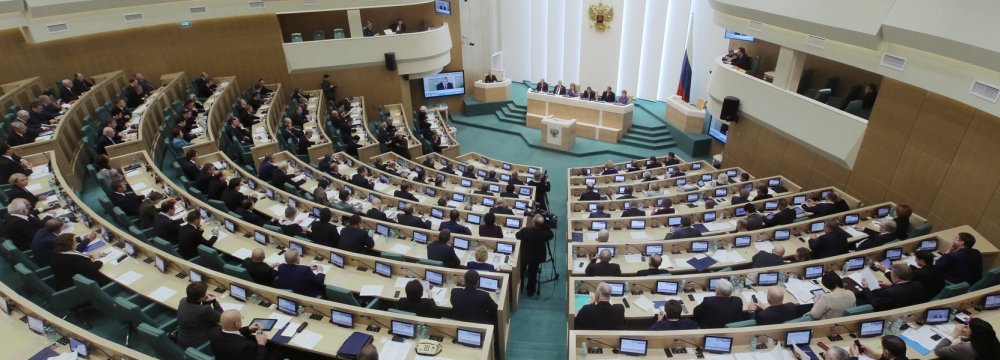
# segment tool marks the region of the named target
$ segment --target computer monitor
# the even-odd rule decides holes
[[[166,269],[166,264],[164,260],[160,257],[157,254],[154,258],[154,263],[159,272],[164,273],[165,273]]]
[[[393,335],[402,337],[407,338],[415,338],[415,324],[407,322],[395,320],[391,320],[391,328],[390,333]]]
[[[757,282],[756,284],[760,286],[770,286],[778,284],[779,280],[779,272],[762,272],[758,273]]]
[[[465,187],[471,187],[472,185],[472,184],[471,180],[467,179],[461,179],[460,182],[460,186]]]
[[[428,242],[428,236],[426,233],[418,231],[414,231],[413,234],[413,238],[416,243],[423,244],[427,244]]]
[[[824,265],[815,265],[813,266],[807,266],[804,270],[804,278],[810,280],[820,278],[824,275]]]
[[[877,208],[875,212],[876,213],[876,217],[881,218],[882,218],[886,217],[890,215],[890,206],[884,206]]]
[[[266,190],[266,195],[269,199],[274,200],[275,200],[275,194],[273,190],[269,188],[267,189]]]
[[[529,167],[528,170],[529,174],[534,174],[538,173],[539,169],[535,167]]]
[[[995,294],[993,295],[988,295],[983,298],[982,305],[983,310],[991,310],[1000,308],[1000,294]]]
[[[380,224],[376,224],[375,232],[380,235],[384,236],[388,236],[389,234],[389,229],[386,225]]]
[[[368,200],[369,202],[373,202],[376,200],[380,200],[378,196],[374,194],[369,194],[368,196]]]
[[[703,214],[702,218],[703,216],[702,222],[705,223],[712,222],[716,220],[717,218],[717,213],[715,212],[707,212]]]
[[[737,207],[734,212],[736,217],[743,217],[747,215],[747,210],[742,207]]]
[[[480,160],[483,165],[487,165],[489,163],[489,159],[484,157],[480,159]]]
[[[752,239],[751,241],[751,236],[737,236],[734,240],[734,247],[737,248],[749,247],[751,245]]]
[[[670,226],[680,226],[682,217],[678,216],[674,216],[672,217],[668,217],[667,220],[667,225]]]
[[[479,225],[482,221],[482,216],[477,214],[471,213],[470,212],[467,216],[467,221],[473,224]]]
[[[728,196],[729,190],[728,188],[717,188],[716,190],[715,188],[714,196],[717,197],[723,197]]]
[[[927,325],[943,324],[949,322],[950,316],[951,308],[932,308],[927,310],[925,319],[924,323]]]
[[[519,200],[515,200],[514,204],[514,208],[520,210],[526,210],[528,206],[528,203],[525,201]]]
[[[386,277],[391,277],[392,269],[390,265],[383,263],[379,262],[375,262],[375,273],[381,276]]]
[[[691,244],[691,252],[694,253],[700,253],[707,252],[708,248],[708,242],[706,241],[693,241]]]
[[[453,247],[461,250],[468,250],[469,248],[469,240],[462,238],[455,237],[454,239],[453,237]]]
[[[729,169],[731,170],[727,170],[726,173],[727,177],[732,178],[734,178],[738,176],[738,171],[733,169]]]
[[[499,284],[500,280],[495,278],[487,277],[480,277],[479,286],[483,290],[491,292],[496,292],[499,288]]]
[[[885,253],[885,258],[891,261],[896,261],[901,259],[903,255],[903,249],[898,247],[896,248],[887,249]]]
[[[477,171],[477,176],[483,178],[487,177],[487,172],[484,170],[481,169]]]
[[[588,210],[589,212],[593,212],[597,210],[597,205],[599,204],[593,203],[589,203],[588,206]]]
[[[859,337],[873,337],[882,335],[884,327],[884,320],[876,320],[870,321],[862,322],[860,328]]]
[[[346,328],[353,328],[353,323],[354,321],[353,314],[347,312],[339,311],[335,309],[331,309],[330,318],[330,322],[335,325]]]
[[[935,251],[938,247],[938,240],[936,239],[928,239],[924,240],[921,240],[921,241],[917,250]]]
[[[230,294],[233,298],[242,302],[247,302],[246,289],[234,283],[230,283]]]
[[[331,251],[330,254],[329,258],[329,262],[333,265],[339,268],[344,268],[344,260],[343,256]]]
[[[521,227],[522,219],[520,218],[508,217],[505,222],[505,226],[509,228],[518,229],[522,228]]]
[[[823,190],[825,191],[821,191],[820,196],[821,199],[826,199],[829,194],[833,192],[832,190]]]
[[[591,185],[591,186],[596,184],[596,179],[594,178],[585,178],[585,179],[584,183],[587,185]]]
[[[654,245],[646,245],[645,248],[645,255],[647,256],[651,256],[655,254],[659,254],[662,255],[663,253],[663,246],[658,244]]]
[[[510,175],[506,174],[500,174],[500,180],[504,182],[509,182],[510,180]]]
[[[666,168],[666,171],[668,174],[677,172],[677,167],[673,166],[671,166]]]
[[[470,347],[481,348],[483,344],[484,333],[482,332],[457,328],[455,340],[458,344]]]
[[[727,354],[731,352],[733,339],[728,337],[712,336],[705,336],[703,348],[705,352],[720,354]]]
[[[490,197],[483,197],[481,201],[481,205],[489,207],[491,207],[495,206],[495,199]]]
[[[700,195],[696,193],[692,194],[689,194],[687,195],[686,200],[688,203],[692,203],[696,202],[700,199]]]
[[[683,186],[687,184],[687,182],[686,178],[678,178],[675,182],[675,186],[679,187]]]
[[[712,181],[713,179],[713,178],[712,174],[702,174],[701,177],[701,181],[706,182]]]
[[[254,233],[254,238],[256,242],[262,245],[266,245],[268,242],[268,238],[267,234],[264,233],[259,231],[260,230],[255,230]]]
[[[606,283],[610,286],[611,293],[610,291],[611,296],[624,296],[625,294],[625,289],[626,287],[624,282],[610,282]]]
[[[810,344],[812,331],[811,328],[807,330],[791,331],[786,333],[785,342],[785,346],[792,347],[790,346],[799,345],[806,346]]]
[[[277,309],[281,312],[293,316],[297,315],[298,307],[298,303],[292,300],[279,296],[277,298]]]
[[[773,178],[768,180],[768,187],[776,187],[781,186],[782,181],[781,180],[780,178]]]
[[[439,219],[443,219],[443,214],[444,216],[443,210],[439,208],[432,208],[431,211],[431,216],[434,218]]]
[[[863,268],[865,264],[865,257],[862,256],[858,257],[854,257],[847,259],[845,271],[852,271],[859,270]]]
[[[425,277],[424,275],[425,280],[432,285],[438,286],[442,286],[444,278],[442,273],[430,270],[425,270]]]
[[[822,221],[818,221],[810,224],[810,228],[809,232],[812,233],[818,233],[824,231],[825,227],[825,223]]]
[[[610,253],[612,257],[616,257],[616,248],[613,246],[600,246],[596,248],[596,254],[599,254],[605,250],[606,250]]]
[[[463,194],[457,193],[453,193],[451,199],[452,201],[461,202],[465,202],[466,198],[467,197]]]
[[[786,229],[778,229],[780,230],[775,230],[773,237],[774,240],[778,241],[783,240],[787,240],[790,238],[791,234],[790,235],[790,230]]]
[[[646,221],[644,220],[630,220],[629,229],[638,230],[645,229],[646,225]]]
[[[857,214],[849,214],[845,216],[844,220],[844,224],[847,225],[853,225],[858,224],[860,220],[860,216]]]
[[[124,249],[126,253],[129,257],[135,257],[136,255],[134,244],[128,241],[124,241]]]
[[[425,188],[425,194],[432,197],[436,196],[436,190],[430,187],[426,187],[428,188]]]
[[[89,352],[87,344],[78,339],[73,337],[69,337],[69,342],[70,350],[77,354],[80,358],[86,358],[89,356]]]
[[[256,184],[254,180],[250,179],[248,179],[247,184],[248,188],[252,190],[255,190],[256,186]]]
[[[518,194],[520,195],[527,196],[531,196],[532,194],[532,188],[530,187],[521,187],[519,188],[518,189]]]
[[[457,164],[457,169],[461,172],[466,172],[467,168],[465,165],[461,164],[459,164],[458,166]],[[443,160],[442,162],[446,164]]]
[[[496,252],[500,254],[508,255],[512,255],[515,248],[515,244],[513,243],[499,242],[496,245]]]
[[[32,315],[26,315],[28,326],[30,330],[38,334],[45,334],[45,329],[44,331],[45,326],[43,320]]]
[[[620,186],[619,188],[618,186],[617,194],[625,194],[627,190],[628,189],[624,186]]]
[[[777,209],[778,207],[778,202],[776,201],[766,201],[764,205],[764,210],[767,211],[773,211]]]
[[[709,291],[715,291],[717,284],[719,280],[724,279],[722,278],[710,278],[709,281]]]
[[[502,169],[506,171],[510,171],[512,168],[511,164],[507,163],[503,163],[501,167]]]
[[[677,295],[679,291],[679,282],[675,281],[670,281],[660,280],[656,282],[655,292],[658,294],[667,295]]]
[[[209,212],[204,208],[199,208],[199,214],[202,220],[207,220],[210,216]]]
[[[294,198],[289,197],[286,202],[288,207],[297,208],[297,203]],[[371,201],[371,199],[368,200]]]
[[[202,282],[203,279],[201,274],[193,270],[189,270],[189,276],[190,282]]]
[[[590,225],[590,230],[593,231],[598,231],[603,230],[607,228],[607,222],[605,221],[591,221]]]
[[[616,175],[614,178],[614,182],[624,182],[625,180],[625,175]]]
[[[647,352],[647,340],[635,338],[631,338],[621,337],[619,343],[619,353],[621,354],[633,356],[645,356]]]
[[[382,175],[379,176],[379,181],[384,184],[385,184],[389,183],[389,179],[387,175],[382,174]]]
[[[489,184],[488,186],[488,190],[493,193],[501,192],[500,191],[500,185],[498,184]]]

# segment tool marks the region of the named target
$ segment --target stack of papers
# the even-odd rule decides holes
[[[129,271],[115,278],[116,282],[120,283],[124,285],[129,285],[142,277],[142,275],[134,271]]]
[[[798,300],[800,304],[807,304],[812,303],[813,295],[811,291],[821,288],[811,282],[793,278],[789,278],[786,284],[786,290],[794,296]]]
[[[290,342],[291,343],[303,348],[309,349],[313,349],[317,345],[319,341],[323,339],[322,335],[312,331],[306,329],[294,336]],[[293,331],[297,329],[297,327],[293,329]]]
[[[755,242],[754,245],[755,249],[756,249],[760,251],[771,252],[774,248],[773,244],[769,241],[758,241],[760,242]]]
[[[864,268],[863,270],[852,273],[848,277],[855,281],[858,285],[862,285],[862,280],[866,281],[869,289],[872,290],[877,290],[881,288],[873,272],[868,268]]]

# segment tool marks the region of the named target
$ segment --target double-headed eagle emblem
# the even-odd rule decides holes
[[[599,32],[604,32],[610,28],[610,23],[614,17],[614,11],[612,7],[602,2],[598,2],[598,3],[591,5],[588,10],[589,18],[592,23],[590,27]]]

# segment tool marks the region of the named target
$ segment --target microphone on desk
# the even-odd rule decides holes
[[[680,249],[684,249],[678,244],[672,244],[671,247],[671,253],[674,254],[679,254],[683,251]]]
[[[703,352],[702,348],[698,345],[682,339],[673,339],[674,343],[681,342],[694,346],[695,348],[696,353],[701,353]]]
[[[852,329],[838,323],[833,325],[834,329],[835,329],[838,327],[842,328],[848,331],[850,337],[852,338],[856,338],[857,336]]]
[[[640,255],[645,256],[644,251],[644,249],[641,249],[637,246],[629,244],[626,244],[626,252],[627,252],[629,248],[630,248],[637,251]]]
[[[420,274],[410,269],[405,267],[401,267],[400,270],[405,271],[409,273],[414,275],[417,279],[423,279],[423,276]]]
[[[693,280],[686,280],[685,289],[690,289],[693,291],[694,289],[686,286],[692,283],[699,285],[706,291],[708,290],[708,287],[701,283]]]
[[[586,291],[581,289],[583,285],[585,285],[590,288],[596,290],[596,287],[588,282],[584,281],[576,281],[575,283],[576,293],[582,295],[587,294],[585,295],[589,295],[589,292]]]
[[[595,339],[589,337],[585,339],[588,341],[593,342],[612,348],[612,353],[617,354],[619,353],[619,349],[615,346],[611,345]]]
[[[634,287],[638,286],[646,289],[651,292],[656,292],[652,288],[644,284],[638,282],[634,282],[630,285],[633,287]],[[632,290],[633,295],[641,295],[641,291],[639,294],[635,294],[634,290],[633,292]]]

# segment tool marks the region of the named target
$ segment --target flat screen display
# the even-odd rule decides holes
[[[798,196],[794,196],[792,202],[795,205],[800,205],[806,201],[806,196],[804,195],[796,195]]]
[[[481,216],[477,214],[469,213],[467,217],[467,221],[473,224],[479,225],[481,222]],[[484,198],[485,201],[489,198]]]
[[[339,311],[331,308],[330,322],[335,325],[347,328],[353,328],[353,314],[346,312]]]
[[[391,329],[390,333],[394,335],[403,337],[408,338],[413,338],[415,335],[415,326],[413,323],[403,322],[404,321],[391,320]]]
[[[846,265],[846,271],[852,271],[859,270],[863,268],[865,263],[865,257],[854,257],[848,259]]]
[[[675,217],[669,217],[667,220],[667,225],[670,226],[680,226],[681,224],[681,217],[677,216],[673,216]]]
[[[695,241],[691,243],[691,252],[696,253],[706,252],[708,249],[708,242],[706,241]]]
[[[499,288],[499,280],[494,278],[486,277],[481,277],[479,283],[479,287],[484,290],[492,292],[496,292]]]
[[[254,238],[256,242],[262,245],[266,245],[268,241],[268,236],[265,234],[259,231],[255,230],[254,233]]]
[[[443,210],[442,210],[438,208],[432,208],[431,211],[431,216],[438,219],[442,219],[443,217]]]
[[[704,345],[703,347],[705,352],[716,353],[721,354],[730,353],[732,345],[732,338],[724,337],[710,336],[706,336],[704,341]]]
[[[469,246],[469,241],[463,238],[459,238],[455,237],[457,238],[453,238],[453,246],[458,249],[464,250],[468,250]]]
[[[902,248],[891,248],[893,249],[888,249],[885,254],[885,258],[891,261],[894,261],[899,260],[902,258],[903,252]]]
[[[788,240],[790,237],[790,230],[784,229],[786,230],[776,230],[774,234],[774,240]]]
[[[728,195],[728,188],[717,188],[719,189],[715,189],[715,197],[724,197]]]
[[[714,222],[717,218],[717,214],[714,212],[708,212],[703,214],[703,223]]]
[[[812,330],[803,330],[799,331],[791,331],[786,333],[785,344],[786,346],[799,345],[809,345],[811,341],[811,336]]]
[[[375,273],[384,277],[391,277],[391,271],[392,269],[390,265],[379,262],[375,262]]]
[[[698,194],[688,194],[686,199],[688,203],[691,203],[696,202],[700,199],[700,195]]]
[[[344,266],[344,259],[341,255],[334,253],[336,252],[331,252],[330,254],[329,261],[332,265],[336,266],[339,268],[343,268]]]
[[[505,222],[505,226],[509,228],[519,229],[521,226],[521,219],[519,218],[507,218]]]
[[[854,225],[860,222],[860,216],[857,214],[850,214],[845,216],[844,223],[846,225]]]
[[[501,254],[508,255],[512,255],[514,250],[514,244],[510,243],[498,242],[496,246],[496,252]]]
[[[425,280],[429,283],[433,285],[440,286],[443,284],[443,276],[441,273],[430,270],[425,270]]]
[[[656,281],[656,293],[666,295],[676,295],[679,290],[679,283],[675,281]]]
[[[805,268],[804,273],[804,279],[814,279],[823,277],[824,269],[823,265],[816,265],[814,266],[809,266]]]
[[[625,283],[621,282],[608,282],[609,287],[610,285],[611,292],[611,296],[624,296],[625,292]]]
[[[764,210],[767,211],[772,211],[777,209],[778,207],[778,202],[776,201],[766,201],[764,205]]]
[[[283,313],[290,315],[297,315],[298,304],[295,301],[278,296],[277,299],[277,309]]]
[[[810,233],[816,233],[821,232],[824,230],[825,226],[824,222],[820,221],[816,222],[814,222],[810,224]]]
[[[603,221],[592,221],[590,230],[593,231],[598,231],[603,230],[607,228],[607,222]]]
[[[984,298],[983,303],[983,310],[990,310],[1000,308],[1000,294],[996,295],[989,295]]]
[[[70,344],[70,349],[78,355],[78,356],[86,358],[89,354],[87,346],[84,342],[72,337],[69,338]]]
[[[859,336],[864,337],[872,337],[882,335],[884,324],[884,320],[876,320],[874,321],[862,322]]]
[[[230,293],[233,298],[246,303],[246,289],[239,286],[231,283],[230,286]]]
[[[464,71],[455,71],[453,72],[442,72],[435,75],[428,76],[423,78],[424,94],[424,98],[432,98],[456,95],[465,95]]]
[[[655,254],[663,254],[663,246],[661,245],[646,245],[645,250],[645,255],[647,256],[651,256]]]
[[[629,228],[632,229],[645,229],[646,225],[646,221],[644,220],[630,220],[630,223]]]
[[[481,332],[469,330],[458,328],[456,332],[456,343],[470,347],[481,348],[483,344],[483,338],[484,334]]]
[[[752,36],[744,34],[727,29],[725,33],[725,38],[728,39],[753,42],[756,39]]]
[[[777,284],[779,279],[778,272],[762,272],[758,274],[757,285],[762,286],[771,286]]]
[[[930,325],[940,324],[947,323],[950,317],[950,313],[951,309],[945,308],[933,308],[928,310],[927,311],[925,320],[925,324]]]
[[[516,200],[514,204],[514,208],[520,210],[525,210],[527,207],[527,203],[526,201]]]
[[[413,237],[414,241],[420,244],[427,244],[428,240],[427,238],[427,234],[422,232],[416,231],[413,232]]]
[[[619,352],[622,354],[636,356],[645,356],[647,351],[647,340],[633,338],[629,338],[621,337],[619,344]]]
[[[751,237],[749,236],[739,236],[735,238],[734,243],[734,247],[739,248],[746,247],[750,246],[751,242]]]
[[[890,207],[888,206],[884,206],[876,209],[876,217],[882,218],[885,217],[889,216],[890,212]]]
[[[918,250],[920,250],[935,251],[938,247],[938,240],[936,239],[928,239],[926,240],[922,240],[919,245]]]

